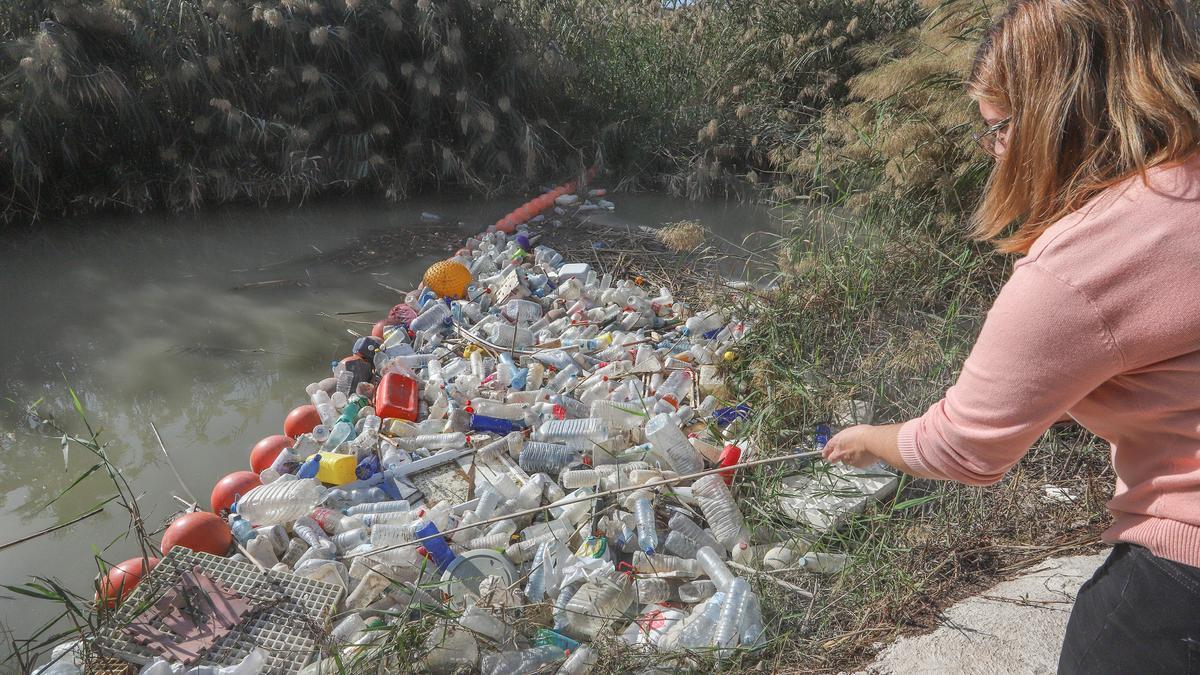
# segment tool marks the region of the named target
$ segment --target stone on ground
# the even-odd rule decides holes
[[[1094,572],[1108,555],[1107,551],[1097,555],[1067,557],[1048,560],[1018,578],[1001,583],[980,594],[957,603],[944,612],[941,626],[930,634],[903,638],[885,649],[867,669],[868,673],[940,674],[945,673],[1010,673],[1054,673],[1069,614],[1078,589]]]

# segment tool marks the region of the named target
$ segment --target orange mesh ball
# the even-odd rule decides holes
[[[467,267],[456,261],[446,260],[433,264],[426,272],[423,279],[426,286],[442,297],[455,298],[462,298],[466,295],[468,286],[472,283],[473,279],[471,274]]]

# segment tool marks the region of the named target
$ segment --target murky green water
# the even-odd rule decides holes
[[[344,356],[352,340],[347,329],[364,332],[398,300],[387,287],[411,289],[430,262],[447,256],[464,238],[511,209],[516,203],[442,199],[420,201],[397,207],[359,201],[339,201],[290,210],[235,209],[201,215],[82,220],[0,236],[0,321],[0,461],[0,545],[80,515],[115,492],[100,471],[50,505],[46,505],[95,462],[84,450],[73,448],[65,458],[58,439],[31,424],[25,408],[35,402],[70,431],[82,430],[66,387],[75,388],[93,426],[100,429],[111,457],[142,496],[139,503],[147,523],[156,528],[180,507],[171,495],[186,496],[161,453],[150,426],[153,421],[189,489],[205,507],[213,483],[227,472],[248,468],[248,451],[259,438],[281,432],[283,416],[304,400],[303,386],[325,374],[326,363]],[[33,541],[0,551],[0,584],[22,584],[35,574],[59,579],[70,588],[89,595],[95,570],[93,546],[113,563],[137,554],[133,542],[122,539],[129,517],[112,504],[102,514]],[[765,210],[734,204],[689,202],[658,196],[617,196],[618,210],[602,220],[655,225],[685,218],[699,220],[730,241],[779,228]],[[55,606],[0,590],[0,619],[19,639],[55,616]],[[435,233],[419,220],[422,211],[438,212],[448,224]],[[363,265],[371,256],[391,260],[387,264]],[[10,651],[6,635],[0,653]]]

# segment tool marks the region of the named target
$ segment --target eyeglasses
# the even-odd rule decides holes
[[[986,153],[994,157],[998,156],[995,149],[999,134],[1001,132],[1010,126],[1012,118],[1008,117],[988,127],[985,131],[978,133],[973,136],[973,141]]]

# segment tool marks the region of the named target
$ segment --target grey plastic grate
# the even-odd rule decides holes
[[[240,562],[175,546],[139,584],[97,634],[94,645],[102,654],[118,657],[133,663],[145,664],[159,657],[157,653],[134,642],[120,630],[176,582],[181,572],[197,564],[203,572],[262,607],[252,613],[248,619],[217,641],[197,663],[209,665],[231,665],[240,661],[256,647],[260,647],[270,654],[263,673],[286,674],[298,672],[316,651],[320,640],[327,634],[330,619],[344,588],[289,573],[268,571],[268,578],[253,564]]]

